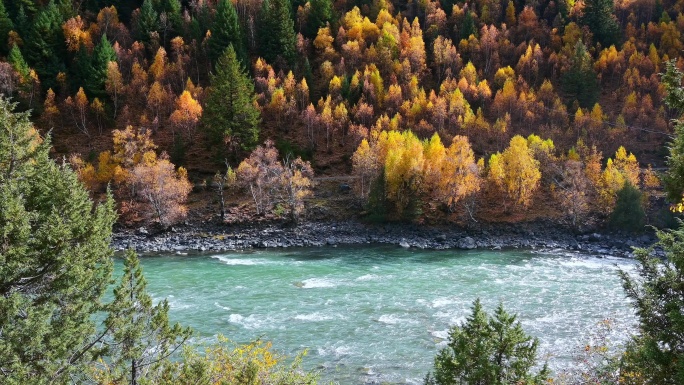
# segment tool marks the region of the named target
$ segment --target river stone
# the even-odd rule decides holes
[[[477,245],[475,241],[472,237],[465,237],[460,239],[457,243],[457,247],[460,249],[465,249],[469,250],[478,248],[477,247]]]
[[[410,248],[410,245],[405,241],[401,241],[399,245],[403,248]]]

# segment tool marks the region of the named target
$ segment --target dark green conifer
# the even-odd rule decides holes
[[[655,231],[659,241],[649,249],[638,249],[634,252],[639,263],[636,269],[636,276],[631,272],[620,271],[624,289],[639,319],[638,334],[627,348],[627,352],[622,356],[621,369],[623,373],[636,374],[631,378],[639,378],[643,384],[684,384],[684,286],[682,277],[684,276],[684,228],[681,223],[678,229],[669,231]],[[664,251],[666,256],[659,258],[654,256],[652,249],[656,247]]]
[[[4,4],[4,0],[0,0],[0,54],[6,55],[9,51],[8,42],[8,38],[9,32],[15,27],[6,9]]]
[[[33,16],[38,11],[37,2],[33,0],[5,0],[5,4],[9,15],[12,20],[18,21],[18,17],[22,14],[24,19],[28,20],[29,16]]]
[[[151,38],[151,33],[158,31],[159,25],[158,13],[155,10],[151,0],[144,0],[144,1],[140,9],[136,25],[135,34],[137,40],[147,43],[149,43]]]
[[[311,8],[307,21],[304,33],[308,38],[316,38],[319,28],[325,27],[327,23],[332,23],[334,15],[333,12],[333,5],[331,0],[310,0]]]
[[[532,370],[536,365],[536,352],[539,340],[526,335],[519,321],[515,322],[517,317],[506,312],[500,303],[493,316],[487,316],[478,298],[473,304],[472,313],[463,325],[452,327],[449,333],[448,345],[434,359],[434,377],[428,375],[425,380],[425,385],[480,384],[497,385],[518,384],[539,385],[548,383],[549,372],[545,364],[536,374]]]
[[[90,95],[90,91],[88,84],[91,71],[92,54],[85,45],[80,45],[78,52],[76,52],[69,68],[70,73],[68,78],[70,83],[71,91],[74,94],[80,87],[84,87],[88,95]]]
[[[463,39],[467,40],[472,35],[477,35],[476,27],[472,15],[471,11],[466,10],[465,15],[459,30],[459,39]]]
[[[227,139],[233,144],[244,150],[250,150],[257,144],[259,132],[260,112],[254,103],[255,101],[254,86],[240,63],[232,46],[231,44],[217,61],[215,73],[211,77],[211,85],[202,119],[204,127],[208,130],[208,134],[218,141],[222,142]]]
[[[292,64],[296,56],[296,38],[293,20],[290,11],[290,4],[288,0],[263,0],[259,15],[259,24],[258,28],[259,52],[261,56],[269,63],[276,64],[283,62],[286,64]]]
[[[109,62],[118,60],[116,54],[111,44],[107,38],[106,34],[103,34],[100,41],[96,46],[93,51],[91,58],[86,86],[86,94],[95,97],[101,98],[106,96],[105,83],[107,76],[107,71]]]
[[[644,230],[646,215],[642,203],[642,194],[637,187],[627,181],[622,188],[617,192],[616,203],[610,218],[610,224],[613,228],[635,232]]]
[[[50,88],[55,88],[57,74],[66,70],[64,60],[66,53],[66,46],[64,36],[62,30],[62,25],[65,20],[59,7],[51,0],[46,7],[40,10],[37,14],[31,26],[28,38],[24,38],[26,59],[39,76],[41,82],[45,89]]]
[[[652,21],[656,21],[661,17],[663,12],[664,12],[664,8],[661,0],[656,0],[654,5],[654,9],[652,15]]]
[[[684,121],[680,120],[674,120],[674,138],[669,147],[669,155],[666,160],[668,168],[663,179],[665,190],[671,203],[678,203],[682,202],[684,195]],[[662,82],[665,86],[667,92],[667,96],[665,102],[669,108],[673,110],[676,114],[680,114],[684,112],[684,87],[682,87],[682,81],[684,75],[677,67],[675,61],[670,61],[666,63],[666,71],[662,76]]]
[[[114,290],[114,301],[107,306],[108,315],[104,323],[109,333],[106,339],[107,349],[105,353],[109,366],[109,380],[113,383],[126,383],[133,385],[140,383],[157,383],[156,369],[165,364],[165,360],[179,348],[191,335],[191,329],[181,327],[178,323],[170,325],[168,317],[169,306],[166,299],[153,306],[152,299],[146,291],[146,282],[135,251],[129,250],[124,261],[124,272],[119,284]]]
[[[620,31],[617,19],[615,15],[613,0],[585,0],[582,16],[580,18],[580,23],[587,26],[594,35],[594,40],[606,48],[612,45],[618,45],[620,36]]]
[[[201,2],[197,7],[195,11],[192,15],[187,31],[189,39],[190,40],[202,41],[206,37],[206,33],[210,28],[212,20],[208,7],[205,2]]]
[[[21,37],[27,37],[30,30],[30,22],[23,6],[21,6],[18,11],[17,16],[13,18],[16,30]]]
[[[208,42],[210,58],[214,64],[225,51],[229,45],[232,45],[238,58],[243,64],[247,64],[247,57],[243,37],[236,10],[231,0],[220,0],[216,10],[216,15],[211,27],[211,37]]]
[[[13,113],[14,104],[0,97],[0,331],[0,371],[3,384],[52,384],[71,383],[74,375],[83,371],[91,360],[96,339],[93,315],[102,308],[100,299],[108,286],[112,268],[111,229],[116,217],[113,201],[110,197],[102,204],[95,206],[75,173],[65,164],[59,165],[49,158],[50,138],[41,140],[30,122],[28,113]]]
[[[576,43],[574,55],[571,59],[571,67],[561,76],[561,82],[563,90],[572,100],[576,100],[582,108],[588,108],[594,105],[598,99],[599,86],[596,74],[593,68],[593,62],[584,45],[581,40]]]
[[[26,62],[20,50],[16,44],[14,44],[8,55],[8,62],[17,73],[21,76],[23,80],[28,80],[30,73],[30,68]]]
[[[163,8],[169,20],[176,35],[180,34],[182,29],[183,20],[182,19],[182,5],[180,0],[164,0]]]

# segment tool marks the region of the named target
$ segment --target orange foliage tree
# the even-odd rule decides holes
[[[179,129],[191,140],[194,138],[195,133],[195,129],[198,123],[202,113],[202,108],[198,101],[194,99],[189,91],[185,90],[176,100],[176,108],[170,116],[169,119],[172,124]]]
[[[304,199],[311,194],[313,170],[309,162],[305,162],[300,158],[293,160],[286,159],[286,161],[281,163],[278,158],[278,152],[271,140],[265,142],[264,146],[259,146],[251,153],[249,157],[241,162],[237,170],[237,179],[239,184],[248,189],[254,201],[257,215],[265,214],[271,211],[275,205],[284,204],[288,210],[292,220],[297,221],[304,211]]]
[[[177,222],[186,216],[187,210],[185,203],[192,187],[187,177],[187,172],[182,166],[177,170],[165,154],[158,158],[151,153],[146,153],[144,161],[134,167],[127,182],[134,187],[135,196],[143,206],[139,211],[149,220],[152,216],[162,227],[166,227]]]
[[[157,221],[163,228],[172,225],[185,217],[187,210],[185,203],[191,190],[191,185],[187,177],[187,171],[181,166],[177,171],[164,152],[159,158],[155,151],[156,147],[147,130],[140,130],[129,126],[124,130],[113,130],[113,152],[105,151],[99,154],[97,165],[84,162],[79,156],[75,155],[70,158],[70,162],[77,171],[81,180],[93,191],[101,191],[104,185],[113,183],[115,195],[118,199],[123,217],[134,222],[140,220],[148,222]]]

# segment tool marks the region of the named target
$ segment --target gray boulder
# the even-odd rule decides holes
[[[477,245],[475,241],[472,237],[465,237],[460,239],[459,239],[457,243],[457,247],[460,249],[469,250],[478,248],[477,247]]]

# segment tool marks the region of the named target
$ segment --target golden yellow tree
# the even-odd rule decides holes
[[[598,183],[598,189],[600,206],[606,214],[612,212],[615,205],[618,191],[624,187],[625,183],[629,183],[638,188],[640,180],[640,170],[637,159],[632,153],[628,153],[622,145],[616,152],[614,159],[609,158],[605,168],[600,175]]]
[[[113,161],[126,169],[131,169],[144,160],[144,155],[149,152],[153,153],[157,147],[153,142],[151,138],[151,134],[149,130],[136,129],[129,125],[125,130],[113,130]]]
[[[490,168],[489,173],[489,178],[500,188],[507,193],[508,197],[518,205],[524,207],[529,206],[533,195],[539,186],[539,182],[541,178],[541,173],[539,169],[539,162],[535,159],[526,139],[516,134],[511,140],[508,148],[501,154],[495,154],[491,156],[489,163]]]
[[[185,90],[176,100],[176,108],[169,118],[172,124],[177,127],[191,140],[194,138],[195,130],[202,113],[202,108],[198,101],[194,99],[189,91]]]
[[[446,150],[445,159],[442,173],[443,177],[439,186],[443,194],[442,197],[452,212],[455,210],[456,205],[479,191],[481,187],[480,171],[475,161],[474,153],[466,136],[455,136],[452,140],[451,144]],[[466,208],[472,217],[472,207],[466,206]]]
[[[445,177],[443,173],[445,165],[446,154],[446,150],[438,134],[435,133],[430,139],[424,142],[424,151],[423,182],[427,190],[431,191],[434,197],[441,201],[442,193],[439,187]]]
[[[312,195],[313,179],[314,174],[313,169],[308,161],[304,161],[299,157],[294,160],[286,159],[284,163],[283,172],[281,176],[280,181],[283,199],[289,210],[291,220],[297,222],[304,212],[305,208],[304,200]]]
[[[395,131],[381,133],[378,142],[381,147],[381,153],[385,152],[384,163],[386,186],[386,194],[389,201],[395,203],[399,215],[413,203],[420,191],[422,179],[422,173],[424,161],[423,152],[423,146],[420,140],[410,131],[399,132]]]

